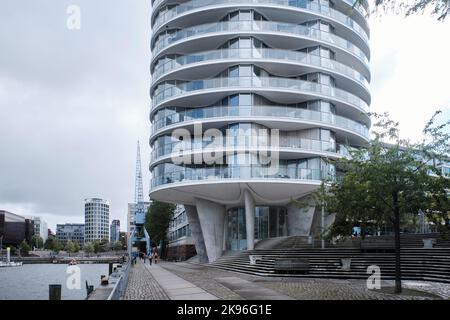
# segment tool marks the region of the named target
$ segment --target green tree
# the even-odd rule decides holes
[[[44,242],[42,238],[38,235],[33,235],[31,242],[32,246],[33,246],[39,249],[39,248],[43,248],[44,246]]]
[[[84,252],[88,254],[94,253],[95,251],[95,250],[94,246],[92,242],[87,242],[86,244],[85,242],[84,248]]]
[[[55,238],[53,237],[49,237],[46,241],[44,245],[44,247],[46,250],[50,250],[56,252],[62,250],[62,246],[59,241]]]
[[[113,250],[115,251],[119,251],[124,249],[122,242],[118,241],[114,243],[113,246]]]
[[[17,248],[13,246],[8,247],[10,248],[10,253],[12,256],[16,254],[17,250]]]
[[[65,247],[65,251],[69,253],[70,255],[70,253],[74,253],[75,251],[75,244],[69,239],[66,243]]]
[[[119,241],[121,242],[122,246],[122,248],[126,250],[127,246],[127,236],[125,234],[121,234]]]
[[[101,240],[96,240],[93,242],[94,250],[95,253],[103,252],[107,251],[109,243],[107,239],[103,239],[100,241]]]
[[[351,152],[351,158],[332,161],[340,172],[344,172],[342,179],[324,182],[321,189],[314,194],[315,200],[324,205],[327,211],[336,214],[336,220],[328,232],[328,236],[349,236],[352,226],[360,225],[363,231],[370,225],[371,227],[392,226],[395,234],[396,268],[395,266],[396,292],[401,294],[400,228],[402,223],[421,210],[425,213],[428,220],[434,222],[442,228],[446,226],[445,222],[448,218],[450,213],[450,198],[448,194],[450,187],[450,180],[442,175],[442,170],[437,166],[447,160],[450,153],[450,120],[442,124],[436,124],[436,117],[439,112],[428,122],[424,130],[424,140],[418,143],[411,143],[399,138],[398,124],[389,119],[387,114],[383,115],[372,114],[377,121],[374,126],[375,137],[367,147]]]
[[[383,12],[396,11],[394,12],[402,11],[407,16],[418,13],[423,13],[426,9],[431,8],[431,14],[438,16],[438,21],[444,21],[446,17],[450,14],[450,0],[420,0],[408,1],[386,0],[375,0],[375,9]],[[367,0],[358,0],[354,4],[367,2]]]
[[[166,240],[168,227],[175,210],[175,205],[161,202],[157,201],[153,201],[146,215],[145,229],[146,228],[150,234],[153,245],[158,245],[162,239],[164,241]]]
[[[28,253],[31,249],[31,248],[28,243],[27,243],[25,239],[20,243],[19,249],[20,247],[20,253],[23,255],[27,255]]]
[[[80,251],[80,246],[78,242],[74,242],[74,252],[77,253]]]

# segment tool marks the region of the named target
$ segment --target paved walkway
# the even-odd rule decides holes
[[[146,268],[157,281],[167,294],[171,300],[217,300],[218,298],[193,284],[164,269],[158,264],[153,264],[152,266],[148,265],[145,265]]]
[[[377,290],[373,291],[367,289],[365,280],[310,279],[306,278],[299,279],[289,278],[267,278],[240,274],[196,264],[184,263],[169,263],[163,262],[151,265],[139,261],[132,268],[130,272],[129,281],[124,299],[129,300],[210,300],[221,299],[228,300],[232,299],[259,300],[287,300],[291,299],[310,300],[417,300],[437,298],[432,296],[407,292],[400,296]],[[415,289],[439,296],[444,299],[450,299],[450,284],[437,283],[421,281],[403,281],[404,288]],[[393,287],[394,281],[382,281],[382,288]]]
[[[147,266],[142,262],[138,261],[136,265],[131,266],[127,288],[125,293],[124,300],[168,300],[169,297],[164,290],[158,283],[151,274],[148,270]]]
[[[239,295],[246,300],[295,300],[288,296],[273,290],[258,285],[254,283],[238,277],[224,277],[222,278],[216,278],[215,280],[223,285],[227,287]]]
[[[249,299],[249,296],[256,294],[251,287],[248,286],[248,283],[269,289],[282,295],[301,300],[414,300],[433,299],[428,295],[409,295],[406,291],[404,295],[395,295],[376,290],[368,290],[366,284],[366,280],[350,280],[298,278],[261,277],[232,272],[197,264],[185,263],[166,263],[161,265],[167,269],[188,281],[192,282],[196,285],[205,289],[212,293],[221,299]],[[416,289],[430,293],[439,296],[444,299],[450,299],[450,284],[438,283],[419,281],[405,281],[403,283],[404,288]],[[238,278],[240,283],[247,283],[247,287],[251,291],[246,291],[243,287],[233,284],[232,278]],[[394,287],[394,281],[382,281],[382,288]]]
[[[125,293],[124,300],[217,300],[218,298],[193,284],[162,268],[158,265],[154,265],[144,264],[142,261],[138,260],[136,265],[131,266],[127,288]]]

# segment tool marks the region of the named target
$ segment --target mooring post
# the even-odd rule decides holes
[[[62,286],[57,284],[50,284],[49,287],[49,300],[61,300],[61,290]]]

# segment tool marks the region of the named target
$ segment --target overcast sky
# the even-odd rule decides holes
[[[57,223],[84,222],[84,198],[101,197],[111,201],[111,219],[119,218],[125,228],[127,202],[133,202],[136,148],[136,141],[141,139],[144,182],[144,190],[148,192],[149,132],[149,96],[150,28],[149,24],[150,0],[2,0],[0,4],[0,208],[20,214],[42,216],[54,231]],[[389,111],[394,119],[400,120],[403,137],[418,138],[425,123],[435,110],[447,108],[446,116],[450,118],[450,19],[443,23],[428,15],[405,18],[394,15],[371,17],[372,83],[372,111],[380,112]],[[66,9],[71,3],[81,7],[81,30],[69,30],[66,25],[68,16]]]

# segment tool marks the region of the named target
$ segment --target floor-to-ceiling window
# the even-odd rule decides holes
[[[228,223],[228,229],[227,236],[228,234],[227,245],[227,249],[235,251],[242,250],[246,248],[246,235],[245,214],[245,210],[242,208],[236,208],[228,210],[228,217],[227,215]]]
[[[285,208],[279,207],[257,206],[255,209],[255,239],[259,240],[276,237],[287,236],[287,212]],[[244,208],[234,208],[227,211],[227,225],[228,229],[227,236],[227,249],[233,251],[244,250],[247,248],[245,210]]]

